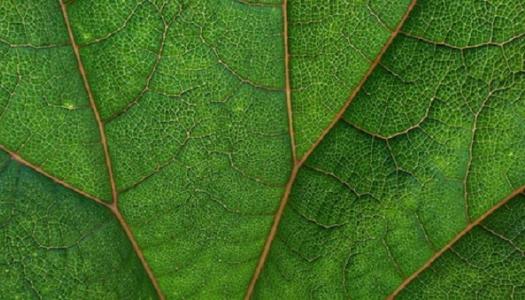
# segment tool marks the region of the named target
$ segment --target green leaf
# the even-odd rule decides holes
[[[510,267],[497,265],[482,273],[446,259],[452,250],[466,243],[465,257],[470,244],[496,250],[493,257],[477,257],[479,264],[490,259],[500,261],[514,251],[505,244],[490,244],[478,231],[512,206],[512,220],[519,220],[520,199],[505,205],[525,184],[525,119],[525,7],[516,1],[465,1],[459,2],[371,0],[331,1],[224,0],[50,1],[8,1],[0,2],[0,265],[0,288],[10,298],[273,298],[381,298],[395,294],[417,298],[442,288],[444,272],[467,273],[490,293],[509,292],[500,286],[523,286],[519,270],[524,262],[515,256]],[[456,282],[460,298],[478,289],[466,280]],[[500,284],[483,284],[502,272],[519,274]],[[498,228],[518,232],[514,224],[499,223]],[[519,232],[507,239],[519,244]]]
[[[414,282],[401,292],[399,299],[410,299],[461,298],[466,296],[473,299],[480,296],[492,299],[519,299],[525,297],[525,289],[523,285],[525,257],[525,200],[524,195],[516,197],[489,217],[465,236],[445,253],[427,270],[420,275]]]
[[[519,17],[525,8],[516,2],[498,2],[460,1],[445,5],[436,1],[420,1],[377,68],[343,117],[301,168],[256,292],[263,298],[337,298],[380,299],[392,293],[461,232],[481,222],[491,209],[523,189],[525,178],[525,152],[517,150],[525,147],[525,19]]]
[[[146,298],[154,293],[151,283],[145,274],[127,239],[113,215],[102,207],[63,187],[19,164],[0,151],[0,288],[3,299],[52,299],[69,298],[73,299]]]

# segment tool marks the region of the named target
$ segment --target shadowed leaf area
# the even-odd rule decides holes
[[[0,288],[2,299],[243,299],[316,299],[525,298],[523,198],[520,194],[525,179],[525,117],[525,5],[521,1],[339,0],[225,0],[0,1]]]
[[[0,151],[0,242],[1,246],[0,261],[0,287],[2,299],[103,299],[117,298],[122,299],[150,299],[153,292],[151,285],[120,227],[111,214],[103,208],[64,188],[12,160]]]

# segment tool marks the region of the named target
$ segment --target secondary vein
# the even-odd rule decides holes
[[[42,168],[24,159],[17,153],[8,149],[5,145],[0,144],[0,149],[10,155],[12,159],[34,171],[50,179],[56,183],[83,196],[97,203],[106,207],[110,207],[108,203],[97,197],[79,189],[69,184],[63,180],[52,175],[43,170]]]
[[[82,79],[83,84],[87,94],[89,102],[95,118],[99,132],[100,140],[103,149],[105,162],[106,164],[110,182],[112,195],[112,201],[116,203],[118,200],[118,196],[115,182],[113,174],[113,170],[106,137],[105,132],[104,125],[102,121],[95,102],[92,90],[88,81],[86,73],[80,56],[78,44],[76,43],[67,12],[67,7],[63,0],[60,0],[60,5],[65,25],[67,29],[69,40],[77,62],[78,69]]]
[[[283,0],[282,7],[283,29],[284,58],[285,72],[285,90],[287,109],[288,119],[288,123],[292,155],[294,167],[297,163],[296,144],[295,138],[295,134],[293,122],[293,115],[291,93],[290,71],[289,62],[290,58],[288,36],[288,27],[287,4],[287,0]]]

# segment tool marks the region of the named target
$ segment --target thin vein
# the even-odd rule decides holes
[[[11,48],[26,48],[39,50],[42,49],[48,49],[64,47],[68,46],[68,44],[43,44],[39,45],[28,43],[24,43],[16,44],[18,43],[13,43],[3,38],[0,38],[0,44],[3,44]]]
[[[467,162],[465,170],[465,174],[463,178],[464,207],[466,221],[471,222],[470,215],[470,204],[468,200],[469,196],[468,186],[468,182],[472,167],[473,155],[473,151],[478,129],[478,122],[479,116],[487,105],[488,102],[494,94],[496,92],[502,89],[492,90],[491,85],[490,88],[491,90],[487,96],[483,101],[478,111],[474,113],[472,125],[471,130],[471,140],[468,147],[468,153]]]
[[[269,3],[259,2],[244,0],[236,0],[238,3],[250,6],[259,7],[276,7],[280,5],[277,3]]]
[[[284,56],[285,74],[285,90],[287,109],[288,119],[288,123],[292,153],[292,157],[295,165],[297,161],[296,147],[295,134],[293,123],[293,115],[291,93],[290,70],[289,63],[290,65],[290,57],[288,39],[288,27],[287,4],[287,0],[284,0],[282,4],[283,31]]]
[[[154,63],[150,71],[147,76],[143,89],[121,110],[116,112],[110,116],[105,120],[106,124],[107,124],[122,116],[126,113],[133,107],[139,103],[144,97],[146,93],[151,91],[151,83],[156,73],[162,59],[167,38],[169,29],[173,23],[182,13],[183,9],[181,7],[177,14],[168,22],[162,15],[162,11],[160,9],[158,12],[161,17],[163,25],[163,29],[160,41],[160,45],[156,54]]]
[[[421,128],[422,124],[429,119],[431,110],[433,104],[437,98],[436,97],[432,97],[429,104],[426,109],[424,115],[414,124],[400,131],[387,135],[382,135],[366,129],[350,121],[343,117],[341,117],[341,121],[349,125],[355,129],[378,139],[386,141],[395,138],[399,136],[405,135],[412,131],[416,129]]]
[[[138,95],[133,98],[132,101],[127,104],[122,110],[118,111],[105,120],[107,124],[108,123],[113,121],[123,115],[127,112],[133,107],[138,104],[140,100],[144,98],[145,94],[150,90],[150,85],[160,63],[163,53],[168,31],[170,25],[164,24],[163,32],[161,38],[160,46],[157,54],[155,58],[155,61],[152,68],[149,73],[146,79],[144,88],[140,91]]]
[[[142,0],[141,2],[137,3],[137,4],[126,18],[123,23],[119,26],[113,31],[109,32],[105,35],[100,37],[95,38],[82,44],[81,46],[83,47],[95,44],[107,40],[118,33],[125,29],[128,25],[130,20],[131,20],[138,10],[140,6],[144,4],[147,0]]]
[[[400,32],[400,34],[406,37],[420,41],[430,45],[446,47],[447,48],[457,50],[463,50],[474,49],[493,46],[494,47],[502,47],[519,39],[525,36],[525,32],[520,33],[508,39],[501,42],[490,41],[477,44],[463,46],[459,46],[455,45],[442,41],[436,41],[420,36],[411,33],[405,32]]]
[[[398,274],[402,278],[406,277],[399,263],[396,259],[389,245],[386,240],[386,236],[382,238],[382,243],[392,264]]]
[[[521,249],[513,240],[507,237],[493,229],[483,224],[480,224],[479,226],[486,231],[490,233],[503,241],[504,241],[510,245],[517,251],[521,254],[521,256],[525,257],[525,250]]]

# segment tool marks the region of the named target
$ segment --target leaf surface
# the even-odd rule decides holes
[[[298,158],[302,158],[329,125],[367,73],[401,18],[405,14],[410,1],[406,0],[399,1],[381,0],[379,1],[289,1],[287,7],[289,35],[289,43],[292,114]]]
[[[525,297],[525,291],[523,285],[525,257],[525,238],[524,234],[525,228],[525,203],[523,195],[519,195],[489,217],[444,254],[427,270],[423,273],[399,295],[399,299],[411,299],[460,298],[464,297],[473,298],[477,296],[494,299],[519,299]]]
[[[327,136],[299,172],[264,271],[255,292],[262,298],[338,298],[379,299],[390,295],[408,278],[466,228],[475,223],[496,205],[522,189],[525,179],[524,153],[516,150],[525,146],[525,79],[524,75],[525,23],[519,16],[525,8],[517,3],[459,2],[445,6],[433,1],[419,1],[411,16],[375,71],[340,121]],[[508,20],[519,20],[510,26]]]
[[[0,2],[0,108],[1,190],[3,226],[0,230],[5,243],[0,252],[13,279],[2,284],[15,295],[26,297],[151,298],[240,298],[244,295],[259,298],[379,298],[389,295],[458,234],[523,185],[524,155],[517,150],[525,144],[524,77],[524,7],[514,2],[449,4],[421,0],[405,24],[415,1],[201,1],[76,1],[38,3]],[[31,252],[36,258],[27,260],[24,255]]]
[[[112,214],[102,207],[63,187],[11,159],[4,153],[0,151],[0,268],[1,272],[0,288],[3,299],[55,299],[59,298],[106,299],[135,299],[151,297],[154,293],[151,283],[143,271],[143,267],[130,246],[129,241]]]

